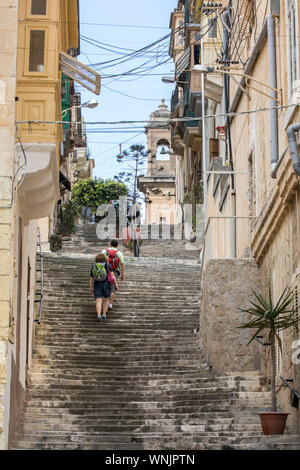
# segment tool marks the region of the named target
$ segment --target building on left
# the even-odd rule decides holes
[[[77,60],[80,50],[79,15],[79,0],[2,0],[0,7],[0,111],[0,260],[0,449],[7,449],[11,438],[18,427],[22,409],[35,332],[38,325],[41,276],[37,254],[37,243],[40,239],[45,247],[53,230],[61,204],[70,197],[72,184],[79,178],[92,176],[93,161],[89,159],[81,110],[81,96],[75,89],[74,82],[78,82],[94,94],[100,94],[100,76]]]

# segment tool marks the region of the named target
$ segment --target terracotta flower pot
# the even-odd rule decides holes
[[[279,435],[284,433],[287,417],[290,413],[272,412],[261,412],[259,414],[264,435]]]

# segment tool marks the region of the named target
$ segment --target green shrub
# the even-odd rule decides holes
[[[68,200],[62,205],[61,212],[59,216],[58,233],[64,236],[68,236],[76,231],[76,221],[79,216],[79,208],[78,204],[71,200]]]

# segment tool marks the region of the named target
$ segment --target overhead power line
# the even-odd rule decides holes
[[[84,25],[102,26],[111,27],[125,27],[129,28],[148,29],[154,29],[167,30],[170,28],[166,27],[153,26],[139,25],[134,25],[122,24],[118,24],[98,23],[94,23],[82,22],[79,24]]]
[[[111,64],[113,62],[118,62],[118,66],[119,65],[127,61],[128,58],[137,58],[138,55],[147,51],[167,39],[169,39],[172,33],[168,33],[168,34],[149,44],[135,51],[129,53],[122,58],[112,59],[108,61],[91,64],[95,67],[100,66],[102,66],[107,64]],[[96,47],[103,49],[103,46],[97,45],[93,39],[85,37],[85,41],[88,42]],[[112,66],[114,65],[110,65],[110,67]]]
[[[285,105],[272,107],[259,108],[252,110],[245,111],[224,113],[218,114],[214,114],[197,117],[176,118],[156,120],[157,125],[158,129],[162,124],[168,124],[172,122],[184,122],[201,121],[204,119],[208,119],[220,117],[232,117],[242,115],[252,114],[260,112],[265,112],[273,110],[277,110],[290,108],[295,106],[294,104]],[[85,125],[101,125],[142,124],[149,124],[149,120],[137,120],[133,121],[103,121],[85,122]],[[16,121],[16,124],[27,124],[31,125],[36,124],[54,124],[52,125],[61,124],[70,124],[79,125],[83,123],[81,121],[77,122],[72,121],[68,122],[64,121]],[[155,125],[151,125],[152,129],[156,127]]]
[[[102,87],[107,89],[112,92],[120,94],[126,97],[128,97],[132,99],[144,101],[154,101],[156,102],[161,100],[159,99],[141,98],[132,96],[120,91],[112,89],[109,87],[105,85],[102,85]]]
[[[100,49],[106,50],[117,54],[123,55],[126,54],[120,51],[125,51],[128,53],[136,52],[138,50],[134,49],[126,48],[119,46],[114,46],[116,45],[106,43],[83,35],[81,35],[81,39],[82,39],[87,42],[89,41],[93,43],[93,45],[97,45]],[[149,51],[146,53],[156,54],[156,51]]]

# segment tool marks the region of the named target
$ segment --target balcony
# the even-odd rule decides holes
[[[19,191],[20,203],[24,216],[27,221],[42,218],[50,215],[54,208],[55,204],[60,197],[59,184],[59,173],[56,149],[56,144],[40,143],[41,144],[32,143],[28,149],[26,149],[27,164],[20,172],[20,182]],[[16,149],[18,158],[23,161],[23,152],[19,145]]]

